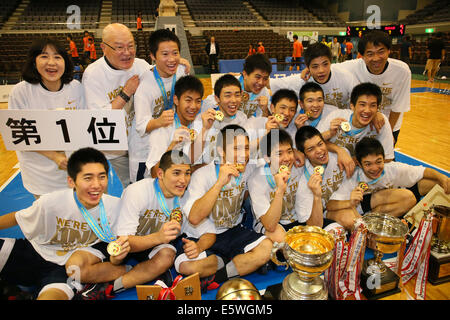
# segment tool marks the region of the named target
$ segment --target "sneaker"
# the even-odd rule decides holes
[[[73,300],[108,300],[114,298],[113,289],[113,284],[109,283],[98,283],[96,284],[86,284],[83,289],[83,290],[75,294]]]
[[[219,286],[219,284],[218,283],[214,281],[215,277],[215,275],[211,275],[211,276],[200,279],[201,291],[201,293],[205,293],[209,290],[214,290],[218,288]]]

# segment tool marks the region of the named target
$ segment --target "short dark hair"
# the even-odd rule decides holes
[[[276,145],[289,144],[293,148],[293,142],[292,138],[288,132],[283,129],[271,129],[268,133],[261,138],[259,145],[259,149],[262,156],[270,157],[273,149]]]
[[[368,43],[372,43],[374,45],[378,45],[382,44],[382,45],[386,46],[387,49],[390,50],[392,45],[392,41],[390,37],[386,32],[378,30],[373,30],[363,35],[361,39],[359,40],[358,45],[358,52],[362,55],[364,55],[366,48]]]
[[[299,97],[300,101],[304,101],[305,94],[309,92],[318,92],[318,91],[322,92],[322,96],[324,97],[324,92],[321,86],[318,84],[314,82],[306,82],[301,88],[299,92]]]
[[[36,59],[43,51],[47,46],[53,47],[58,54],[61,55],[65,63],[65,67],[63,75],[61,77],[61,81],[63,84],[67,84],[71,82],[73,78],[73,70],[74,66],[72,60],[69,56],[64,47],[57,41],[52,39],[46,38],[41,38],[33,41],[28,52],[27,59],[23,67],[22,74],[23,79],[27,82],[34,84],[39,83],[42,79],[36,67]]]
[[[359,97],[363,95],[374,96],[377,98],[377,103],[378,107],[381,103],[382,99],[382,92],[380,88],[377,84],[369,82],[364,82],[366,83],[361,83],[357,85],[352,89],[350,101],[355,107]]]
[[[243,69],[248,75],[255,71],[257,69],[267,72],[269,75],[272,71],[272,65],[270,61],[266,56],[266,55],[260,53],[256,53],[256,54],[251,55],[245,59]]]
[[[295,103],[297,108],[298,104],[298,98],[296,93],[295,92],[295,91],[288,89],[279,89],[273,94],[271,98],[271,102],[274,106],[282,99],[287,99],[290,101],[296,102]]]
[[[374,138],[364,137],[355,145],[355,156],[359,163],[361,163],[362,159],[369,155],[382,155],[384,160],[385,156],[384,149],[380,141]]]
[[[293,36],[294,39],[298,39],[298,37],[295,33]]]
[[[235,86],[241,89],[241,91],[242,91],[240,83],[238,79],[234,76],[230,74],[226,74],[222,76],[215,82],[214,87],[214,94],[218,97],[220,97],[220,94],[223,88],[226,87],[231,86]]]
[[[302,126],[302,127],[298,129],[295,136],[296,148],[300,151],[304,153],[304,145],[306,141],[307,140],[312,138],[316,136],[319,136],[321,140],[325,142],[325,141],[319,130],[314,127],[310,126]]]
[[[179,164],[185,164],[191,166],[191,161],[189,157],[181,150],[173,149],[175,150],[171,150],[167,151],[161,156],[159,164],[159,168],[161,168],[164,172],[168,169],[174,164],[178,165]]]
[[[108,175],[109,169],[109,164],[104,154],[100,151],[96,149],[89,147],[85,147],[87,148],[82,148],[72,153],[68,160],[67,169],[68,175],[75,181],[78,174],[82,170],[82,166],[89,163],[98,163],[102,164],[105,170]]]
[[[167,41],[172,41],[176,43],[178,47],[178,51],[179,49],[180,51],[181,45],[180,41],[176,34],[171,31],[167,29],[158,29],[151,34],[149,38],[149,49],[152,54],[156,57],[156,53],[159,47],[159,43]]]
[[[196,92],[200,94],[200,97],[203,97],[204,92],[204,88],[202,83],[199,79],[194,76],[190,75],[186,75],[177,80],[175,86],[174,91],[174,95],[180,98],[182,94],[188,91],[191,91]]]
[[[231,133],[233,138],[239,136],[245,136],[249,141],[249,136],[246,130],[242,127],[238,125],[234,124],[230,124],[221,129],[217,138],[216,144],[216,148],[221,147],[222,149],[226,149],[223,147],[227,145],[227,139]]]
[[[313,59],[324,56],[328,58],[331,62],[332,57],[331,50],[328,46],[323,43],[319,42],[316,42],[316,43],[309,45],[306,49],[304,53],[305,64],[309,67],[310,64]]]
[[[73,39],[72,35],[69,34],[66,36],[72,40]]]

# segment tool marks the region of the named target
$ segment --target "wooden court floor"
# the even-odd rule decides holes
[[[411,93],[411,110],[405,114],[399,138],[396,146],[396,150],[422,161],[450,172],[450,95],[430,92]],[[2,137],[0,135],[0,187],[17,171],[17,158],[15,152],[6,150],[4,146]],[[450,283],[433,286],[427,283],[427,299],[434,300],[450,300]],[[384,299],[388,300],[406,300],[413,296],[414,284],[415,280],[411,280],[402,292]],[[416,88],[428,87],[443,90],[450,90],[450,83],[439,83],[429,84],[425,81],[417,80],[412,80],[411,87]],[[205,97],[212,93],[211,83],[210,78],[200,78],[205,88]],[[7,103],[0,103],[0,109],[7,109]]]

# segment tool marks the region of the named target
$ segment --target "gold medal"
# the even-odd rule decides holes
[[[116,241],[113,241],[109,243],[107,247],[107,252],[112,256],[118,256],[121,252],[122,248],[121,247]]]
[[[197,135],[195,130],[194,129],[190,129],[189,132],[191,141],[194,141],[195,140]]]
[[[237,163],[239,164],[235,164],[236,169],[240,172],[242,172],[240,173],[244,172],[245,168],[245,165],[243,164]]]
[[[180,209],[178,208],[174,208],[176,209],[173,209],[170,215],[170,220],[174,220],[180,223],[181,225],[182,219],[182,213]]]
[[[312,118],[313,113],[310,111],[308,111],[305,113],[308,118]]]
[[[349,122],[345,121],[346,122],[342,122],[340,126],[341,126],[341,129],[345,132],[347,132],[351,130],[351,126]]]
[[[284,116],[281,114],[275,114],[274,116],[276,121],[278,122],[282,122],[284,120]]]
[[[223,121],[224,117],[224,115],[222,111],[218,110],[217,110],[215,115],[215,119],[219,121]]]
[[[242,99],[245,104],[249,99],[249,94],[247,92],[243,92],[242,95]]]
[[[364,192],[369,189],[369,185],[365,182],[359,182],[358,187],[362,189],[363,191]]]
[[[281,172],[289,171],[289,167],[285,165],[281,165],[279,168],[278,173],[283,173]]]
[[[324,171],[324,170],[323,166],[317,166],[315,167],[314,168],[314,173],[320,173],[318,174],[323,175]]]

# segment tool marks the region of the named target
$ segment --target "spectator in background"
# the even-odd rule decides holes
[[[410,59],[412,59],[412,44],[411,44],[409,36],[405,36],[404,38],[403,36],[403,40],[400,45],[400,60],[401,60],[409,65],[410,63]]]
[[[95,62],[97,58],[95,45],[93,36],[92,38],[91,36],[89,39],[90,61],[90,63]]]
[[[265,48],[263,45],[262,41],[258,42],[257,54],[258,53],[264,54],[266,53]]]
[[[205,49],[207,56],[208,54],[209,62],[209,69],[210,73],[213,73],[213,66],[215,73],[219,72],[218,67],[218,58],[220,51],[219,43],[215,42],[215,38],[213,35],[210,39],[210,42],[206,45]]]
[[[341,44],[341,47],[339,59],[339,62],[344,62],[342,61],[346,60],[346,40],[345,38]]]
[[[142,14],[139,10],[138,14],[136,24],[137,22],[137,29],[138,31],[142,31],[143,30],[142,19]]]
[[[72,36],[69,34],[66,39],[69,41],[69,49],[68,53],[71,57],[74,64],[75,65],[79,64],[80,62],[80,60],[77,48],[75,43],[73,40]]]
[[[253,44],[250,43],[249,46],[249,50],[247,56],[244,58],[246,59],[250,56],[256,53],[256,51],[254,47],[253,48]]]
[[[330,47],[331,48],[332,56],[332,63],[337,63],[341,53],[341,46],[336,37],[334,37]]]
[[[353,56],[352,58],[352,52],[353,46],[352,42],[348,39],[346,39],[346,60],[352,60]]]
[[[89,45],[89,39],[90,35],[89,31],[85,30],[84,32],[83,43],[84,48],[83,57],[83,63],[86,67],[89,63],[90,54]]]
[[[301,58],[303,53],[303,46],[301,42],[299,41],[298,40],[298,36],[296,35],[293,36],[294,41],[293,46],[292,60],[292,64],[289,69],[291,71],[295,65],[297,69],[298,72],[300,69]]]
[[[427,52],[427,61],[425,69],[427,70],[428,82],[433,82],[437,72],[439,69],[440,63],[445,60],[445,45],[442,39],[442,33],[440,32],[429,42],[426,54]]]

